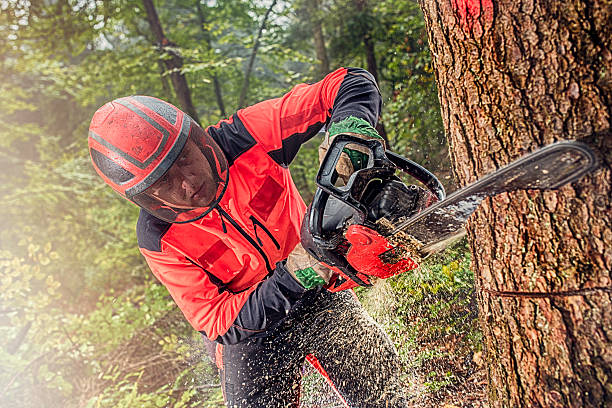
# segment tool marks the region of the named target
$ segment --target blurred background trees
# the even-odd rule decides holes
[[[4,407],[74,407],[215,406],[220,400],[214,371],[198,351],[197,340],[163,287],[157,284],[137,250],[134,225],[139,211],[110,190],[97,177],[89,163],[86,142],[88,123],[94,111],[108,100],[132,94],[145,94],[165,99],[188,111],[205,127],[232,114],[239,106],[278,96],[300,82],[314,82],[338,66],[361,66],[376,74],[385,101],[381,124],[392,149],[432,169],[451,187],[451,176],[423,17],[416,2],[395,0],[250,0],[160,0],[156,1],[94,0],[0,0],[0,192],[0,340],[0,404]],[[312,197],[317,163],[316,140],[303,148],[291,170],[306,202]]]

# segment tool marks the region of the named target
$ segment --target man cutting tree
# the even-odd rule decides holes
[[[329,138],[343,132],[367,138],[379,137],[374,128],[380,112],[381,96],[372,75],[362,69],[340,68],[313,85],[299,84],[281,98],[268,100],[238,111],[230,118],[203,129],[181,110],[154,97],[134,96],[117,99],[101,107],[92,118],[89,135],[89,149],[95,169],[105,182],[127,199],[141,207],[137,228],[138,246],[155,276],[164,284],[192,326],[217,344],[217,360],[227,407],[297,407],[299,403],[301,368],[307,355],[315,356],[350,407],[406,407],[400,380],[400,366],[395,348],[380,327],[370,318],[350,291],[332,293],[323,288],[332,272],[306,253],[300,244],[300,228],[306,207],[287,169],[301,146],[326,126]],[[359,152],[350,152],[346,167],[359,166]]]

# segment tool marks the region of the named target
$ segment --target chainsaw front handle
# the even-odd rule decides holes
[[[379,178],[385,179],[393,175],[398,169],[419,181],[440,201],[446,197],[444,188],[440,181],[430,172],[420,165],[397,154],[385,149],[381,139],[364,139],[348,134],[339,134],[333,140],[320,166],[316,179],[318,187],[338,199],[356,209],[365,216],[367,209],[361,201],[361,197],[370,181]],[[335,186],[338,177],[336,167],[343,151],[349,145],[358,145],[366,148],[372,154],[368,154],[368,161],[365,168],[360,169],[352,173],[344,186]]]

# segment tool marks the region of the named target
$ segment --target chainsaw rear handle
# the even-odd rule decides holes
[[[347,134],[339,134],[333,140],[323,160],[316,178],[316,182],[319,188],[330,194],[364,214],[367,210],[360,200],[368,182],[377,178],[385,179],[393,175],[397,168],[419,181],[441,202],[446,196],[445,190],[440,181],[430,172],[420,165],[398,154],[385,150],[381,140],[375,139],[366,140],[359,137]],[[372,152],[368,156],[368,162],[365,168],[355,171],[349,178],[345,186],[334,186],[337,179],[336,167],[344,148],[351,144],[360,145]]]
[[[344,239],[343,234],[323,233],[323,216],[330,194],[322,189],[317,189],[312,203],[305,214],[301,230],[301,236],[302,246],[316,259],[341,270],[352,281],[362,286],[372,286],[369,282],[360,278],[359,273],[348,261],[344,255],[335,251]]]

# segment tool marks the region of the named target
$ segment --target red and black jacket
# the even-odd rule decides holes
[[[299,84],[282,97],[265,101],[239,111],[230,118],[206,129],[223,150],[229,163],[229,180],[227,189],[216,208],[204,217],[191,223],[173,224],[162,221],[142,210],[137,225],[138,244],[154,275],[165,285],[175,301],[193,327],[220,343],[233,344],[252,336],[265,335],[266,331],[280,323],[306,290],[287,272],[284,261],[300,240],[300,226],[306,207],[290,175],[288,167],[302,145],[320,131],[323,126],[350,116],[360,117],[375,125],[381,108],[381,97],[373,77],[365,70],[354,68],[340,68],[313,85]]]

